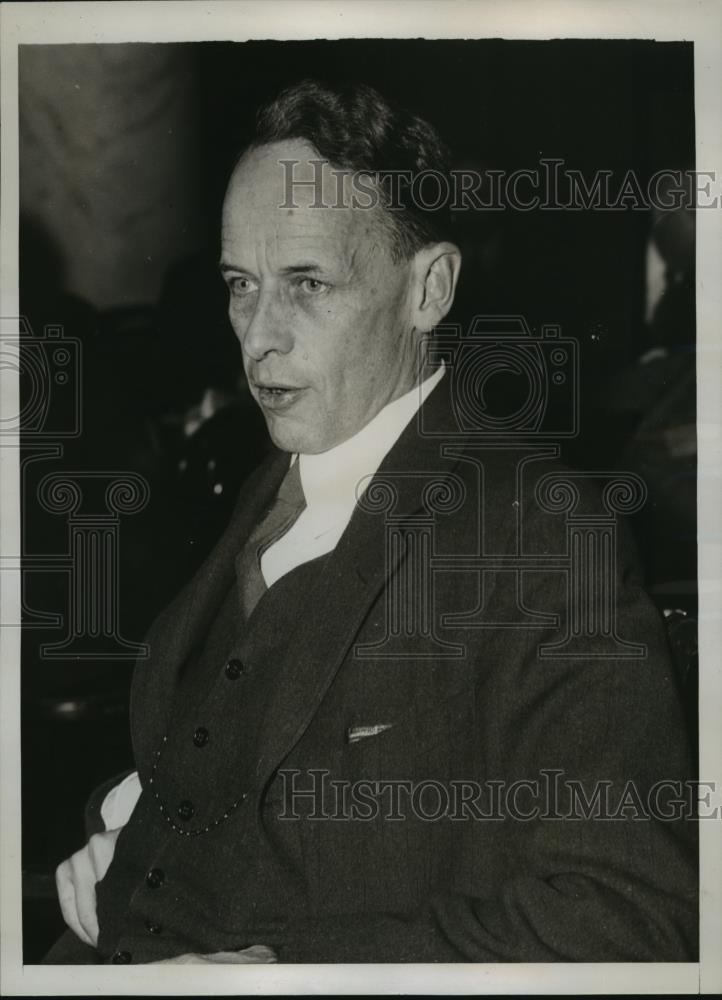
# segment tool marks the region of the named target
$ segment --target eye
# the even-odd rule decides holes
[[[312,295],[321,293],[328,288],[327,284],[315,278],[309,277],[305,277],[299,280],[299,287],[305,292]]]
[[[255,282],[247,276],[239,275],[229,279],[228,283],[231,294],[241,297],[251,294],[256,288]]]

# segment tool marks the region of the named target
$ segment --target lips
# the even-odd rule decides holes
[[[264,409],[281,410],[291,406],[299,397],[305,388],[280,382],[253,382],[253,384],[258,396],[258,401]]]

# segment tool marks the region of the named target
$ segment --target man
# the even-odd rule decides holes
[[[547,655],[571,614],[559,554],[566,550],[566,521],[541,501],[545,476],[563,476],[551,450],[514,449],[459,425],[470,378],[452,378],[464,365],[430,365],[431,335],[452,306],[461,261],[444,216],[410,201],[409,186],[389,187],[382,171],[446,171],[444,148],[427,122],[392,107],[367,86],[337,91],[306,82],[282,94],[261,116],[257,137],[235,166],[224,203],[221,264],[248,380],[277,450],[245,484],[227,531],[196,576],[150,630],[151,656],[137,667],[130,706],[137,773],[90,803],[90,844],[58,869],[58,893],[70,929],[46,962],[419,961],[687,960],[695,955],[696,918],[693,844],[683,819],[565,814],[572,794],[565,785],[540,811],[529,807],[540,775],[568,775],[591,801],[602,787],[632,788],[640,803],[659,782],[683,782],[688,765],[682,718],[660,620],[636,583],[624,544],[616,561],[590,568],[589,583],[615,589],[616,632],[578,634],[575,655]],[[521,575],[508,567],[523,549],[534,565]],[[451,787],[462,795],[452,808],[435,809]],[[428,576],[430,539],[444,565]],[[592,509],[597,496],[582,484],[576,500]],[[481,573],[472,560],[484,551],[494,556]],[[477,791],[499,792],[492,809]]]

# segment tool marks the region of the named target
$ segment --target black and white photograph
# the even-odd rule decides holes
[[[3,991],[6,995],[329,993],[716,993],[722,986],[720,711],[722,707],[722,337],[719,331],[722,9],[712,3],[591,3],[226,2],[2,4],[2,206],[0,619],[2,623]]]

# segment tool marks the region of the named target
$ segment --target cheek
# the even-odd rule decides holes
[[[297,314],[295,328],[295,356],[304,366],[320,396],[315,403],[333,411],[335,401],[343,399],[345,408],[355,409],[355,405],[363,406],[366,396],[397,366],[399,346],[392,330],[396,309],[371,287],[362,295],[340,296],[334,300],[318,300],[311,311]]]
[[[240,341],[248,325],[248,307],[244,307],[238,300],[231,297],[229,302],[228,311],[229,321],[236,336]]]
[[[346,365],[358,339],[354,334],[358,329],[356,314],[333,303],[320,301],[311,308],[305,309],[296,315],[294,326],[294,354],[307,365],[309,371],[315,372],[318,382],[337,382]]]

